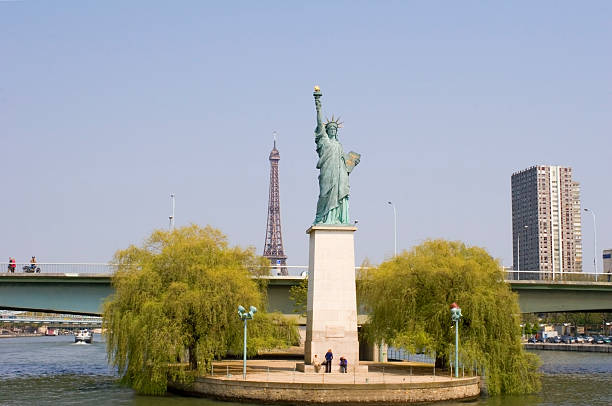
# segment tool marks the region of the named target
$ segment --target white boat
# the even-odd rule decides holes
[[[76,334],[75,335],[75,343],[77,343],[81,342],[91,344],[93,340],[93,332],[85,329],[83,330],[78,330]]]

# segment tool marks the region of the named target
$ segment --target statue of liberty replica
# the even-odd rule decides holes
[[[320,171],[319,178],[319,194],[314,224],[350,224],[349,209],[349,175],[353,168],[360,162],[360,155],[354,152],[344,153],[343,148],[337,137],[338,129],[342,127],[342,123],[333,117],[323,124],[321,108],[321,100],[322,94],[319,87],[315,86],[314,96],[317,116],[317,126],[315,130],[315,137],[316,149],[319,159],[316,166]]]
[[[318,161],[316,166],[319,170],[319,193],[315,221],[306,232],[309,236],[309,257],[306,336],[304,362],[296,365],[298,371],[314,371],[315,355],[322,359],[328,350],[339,351],[348,361],[349,371],[367,371],[367,366],[359,364],[359,345],[357,327],[355,272],[354,237],[357,227],[349,222],[349,175],[354,167],[359,163],[360,155],[354,152],[344,153],[343,147],[337,138],[338,130],[341,126],[339,119],[332,118],[323,123],[320,100],[322,96],[319,86],[315,86],[314,92],[317,120],[315,139]],[[339,369],[338,364],[333,367]]]

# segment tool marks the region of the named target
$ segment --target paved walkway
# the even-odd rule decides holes
[[[296,360],[248,360],[246,380],[254,382],[304,383],[345,384],[391,384],[437,382],[448,382],[462,379],[462,373],[458,379],[451,377],[449,371],[442,371],[445,373],[440,375],[439,371],[434,375],[433,365],[414,362],[393,362],[385,363],[361,362],[360,365],[369,365],[368,373],[350,371],[345,374],[334,372],[327,374],[323,372],[324,366],[320,373],[308,372],[303,373],[295,370]],[[243,365],[241,360],[232,360],[230,361],[215,362],[211,377],[222,380],[243,380]],[[465,378],[472,378],[471,374],[466,371]]]

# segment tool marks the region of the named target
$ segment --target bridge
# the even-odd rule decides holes
[[[95,316],[67,315],[44,316],[28,316],[16,315],[0,314],[0,323],[17,324],[38,324],[53,328],[62,328],[66,329],[83,328],[100,328],[102,325],[102,318]]]
[[[0,309],[34,311],[38,312],[100,316],[104,300],[113,293],[111,278],[116,266],[106,264],[37,264],[41,269],[41,273],[31,273],[19,272],[20,266],[15,273],[0,273]],[[612,282],[602,281],[601,275],[580,274],[578,279],[593,279],[572,281],[568,280],[570,275],[562,275],[562,280],[521,280],[514,270],[507,273],[512,278],[506,281],[514,292],[518,294],[520,309],[524,313],[569,312],[612,312]],[[268,295],[268,310],[295,316],[294,304],[289,297],[290,288],[299,284],[306,276],[269,276]],[[293,267],[303,269],[307,267]]]

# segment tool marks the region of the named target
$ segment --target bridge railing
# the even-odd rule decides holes
[[[110,263],[95,263],[84,262],[80,263],[37,263],[35,269],[40,269],[40,273],[32,272],[31,263],[15,263],[15,273],[28,273],[33,275],[52,274],[112,274],[116,271],[117,265]],[[612,282],[612,273],[568,272],[557,272],[533,270],[515,270],[508,268],[504,268],[505,280],[510,281],[534,280],[557,281],[579,281]],[[308,266],[298,265],[273,265],[269,267],[271,276],[280,276],[283,269],[287,271],[291,277],[301,276],[303,277],[307,276]],[[9,262],[0,262],[0,273],[9,272]],[[355,267],[356,271],[363,267]]]
[[[0,323],[22,323],[45,324],[51,323],[70,324],[89,324],[102,325],[102,318],[100,317],[85,318],[81,317],[79,318],[57,317],[38,317],[24,316],[26,317],[18,316],[16,317],[0,316]]]
[[[43,274],[111,274],[115,272],[116,268],[115,264],[103,263],[36,263],[34,269],[30,263],[16,263],[14,273],[20,273]],[[10,270],[8,262],[0,263],[0,272],[9,272]],[[40,272],[36,271],[40,268]]]
[[[610,282],[612,279],[612,274],[608,273],[575,272],[565,272],[541,270],[520,270],[520,271],[507,268],[504,268],[505,275],[505,280],[510,281],[525,281],[529,280],[550,281],[574,281],[597,282]]]

